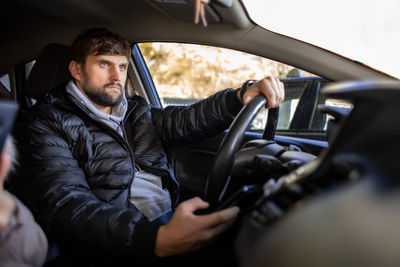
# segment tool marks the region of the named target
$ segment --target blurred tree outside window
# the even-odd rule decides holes
[[[261,79],[268,76],[283,78],[306,77],[315,76],[315,75],[279,62],[238,51],[222,48],[200,45],[176,43],[156,43],[142,43],[138,44],[151,75],[162,104],[163,106],[172,105],[185,105],[193,103],[226,88],[239,88],[245,80],[254,79]],[[286,130],[289,126],[298,102],[298,97],[291,97],[282,104],[278,125],[278,129]],[[265,125],[266,116],[266,112],[263,108],[252,123],[251,130],[263,130]]]

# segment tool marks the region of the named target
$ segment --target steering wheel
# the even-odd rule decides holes
[[[250,104],[244,106],[238,114],[232,123],[227,134],[226,134],[219,147],[216,157],[212,172],[209,178],[207,186],[207,193],[206,198],[209,203],[214,206],[220,203],[229,184],[230,180],[230,172],[233,165],[235,154],[240,148],[246,131],[258,112],[268,101],[260,94],[253,98]]]

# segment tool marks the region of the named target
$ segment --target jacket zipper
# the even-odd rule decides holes
[[[131,156],[133,166],[139,171],[142,171],[142,168],[135,162],[134,157],[134,153],[132,150],[128,140],[127,139],[127,135],[125,127],[125,123],[127,120],[127,119],[133,111],[134,107],[135,108],[137,104],[136,102],[135,105],[131,107],[130,111],[129,109],[123,120],[121,126],[124,137],[123,139],[127,144],[128,149]],[[130,196],[130,189],[129,191],[129,198]],[[119,133],[118,135],[120,136]]]

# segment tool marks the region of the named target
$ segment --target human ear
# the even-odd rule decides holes
[[[69,65],[69,70],[71,74],[71,75],[76,81],[80,81],[81,79],[81,64],[73,60],[72,59]]]

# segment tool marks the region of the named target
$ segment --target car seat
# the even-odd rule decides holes
[[[44,47],[37,58],[31,71],[27,79],[25,91],[25,97],[28,103],[31,103],[31,106],[21,108],[18,121],[14,128],[13,134],[18,141],[22,132],[25,116],[35,104],[37,102],[57,87],[67,83],[72,77],[69,72],[68,68],[70,60],[69,46],[55,43],[51,43]],[[45,266],[54,266],[58,265],[57,258],[60,255],[58,245],[49,239],[49,249],[46,261]],[[10,186],[18,196],[18,177],[12,177],[13,181]]]
[[[70,58],[69,47],[65,45],[54,43],[52,43],[45,46],[39,55],[28,77],[26,87],[25,96],[33,99],[38,100],[50,92],[55,88],[60,85],[67,82],[72,79],[68,69]]]

